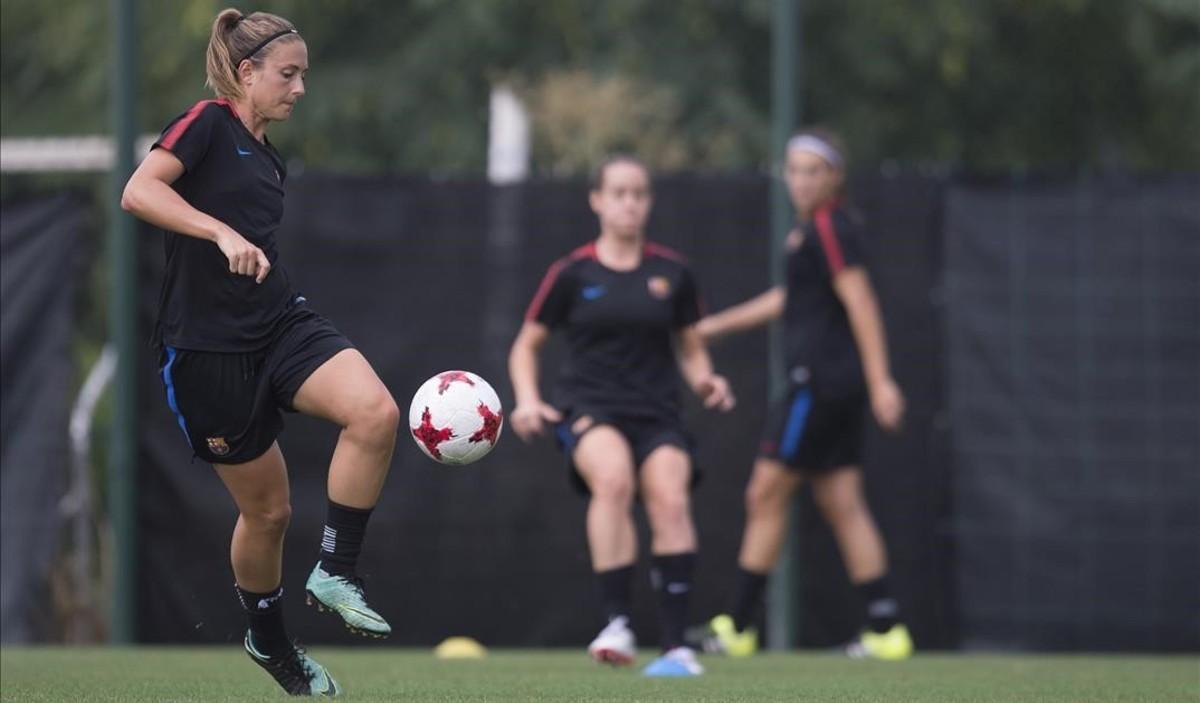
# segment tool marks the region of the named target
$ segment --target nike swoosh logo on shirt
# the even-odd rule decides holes
[[[240,146],[236,146],[237,152],[239,156],[248,156],[252,154],[252,152],[248,150],[243,150]]]
[[[583,288],[581,292],[582,296],[587,300],[595,300],[601,297],[606,293],[606,289],[604,285],[594,285]]]

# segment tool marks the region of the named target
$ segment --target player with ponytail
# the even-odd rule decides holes
[[[165,397],[195,457],[212,465],[239,509],[230,552],[236,591],[246,614],[245,652],[291,694],[336,695],[339,687],[325,669],[296,645],[283,624],[282,543],[291,513],[287,468],[277,439],[283,427],[283,412],[298,412],[335,422],[342,430],[329,467],[327,517],[317,563],[305,585],[310,603],[338,614],[352,630],[380,638],[391,632],[388,623],[368,605],[356,567],[368,519],[376,504],[390,465],[400,413],[391,395],[362,354],[295,289],[276,247],[284,211],[286,164],[266,135],[270,124],[287,120],[304,94],[309,52],[303,38],[289,20],[269,13],[225,9],[215,17],[207,53],[207,83],[217,97],[198,102],[170,122],[125,187],[121,207],[163,230],[166,260],[156,332]]]

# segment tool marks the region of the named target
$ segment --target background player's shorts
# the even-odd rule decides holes
[[[226,353],[188,350],[163,347],[160,375],[165,387],[167,400],[196,457],[211,463],[238,464],[258,458],[268,450],[283,428],[282,411],[295,412],[292,402],[295,393],[313,372],[337,353],[353,346],[328,320],[299,303],[287,312],[265,349],[247,353]]]
[[[861,446],[865,420],[866,398],[862,392],[831,398],[816,395],[809,384],[792,384],[784,397],[770,408],[767,417],[766,427],[760,443],[759,456],[778,460],[796,470],[818,472],[831,470],[842,466],[861,465]]]
[[[583,435],[597,427],[608,426],[615,428],[629,443],[633,454],[635,475],[639,470],[643,462],[656,449],[665,445],[676,446],[692,456],[694,443],[690,435],[677,419],[646,417],[634,417],[602,412],[576,410],[564,413],[566,419],[556,426],[556,436],[559,446],[566,458],[570,483],[581,494],[590,496],[590,491],[573,460],[573,453]],[[700,473],[693,459],[691,470],[691,487],[699,483]],[[587,416],[593,421],[575,433],[576,423]]]

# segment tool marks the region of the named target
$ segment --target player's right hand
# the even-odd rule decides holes
[[[530,442],[534,437],[539,436],[543,433],[545,423],[556,423],[562,421],[562,415],[556,408],[544,402],[539,402],[515,406],[509,415],[509,421],[515,433],[525,442]]]
[[[217,235],[215,242],[221,251],[227,258],[230,272],[239,275],[253,276],[256,283],[261,283],[267,276],[271,268],[271,264],[263,251],[249,242],[241,235],[232,229],[226,228]]]
[[[718,374],[713,374],[699,382],[696,386],[695,391],[702,401],[705,407],[709,409],[718,409],[723,412],[728,412],[736,406],[736,399],[727,380]]]
[[[902,425],[905,408],[905,403],[903,395],[897,384],[889,378],[872,385],[869,390],[871,408],[879,425],[885,430],[891,432],[898,432]]]

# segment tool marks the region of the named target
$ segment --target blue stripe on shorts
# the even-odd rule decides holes
[[[166,390],[168,406],[176,416],[178,424],[182,429],[189,446],[191,446],[191,441],[185,420],[178,406],[171,371],[177,356],[176,349],[169,347],[165,347],[168,359],[162,370],[162,374]]]
[[[803,388],[796,394],[789,413],[780,447],[780,457],[785,460],[794,460],[799,449],[803,437],[807,419],[812,405],[812,398],[811,389]]]

